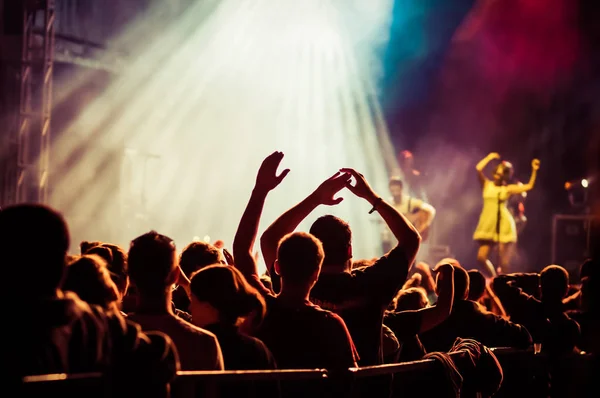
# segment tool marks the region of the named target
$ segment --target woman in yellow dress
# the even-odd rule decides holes
[[[482,186],[483,206],[477,227],[472,238],[479,243],[477,259],[484,268],[493,276],[502,272],[507,272],[517,238],[517,232],[514,220],[507,206],[508,200],[512,195],[519,194],[533,189],[540,164],[538,158],[532,161],[532,173],[528,184],[509,184],[513,171],[512,165],[506,160],[497,165],[494,171],[492,181],[484,175],[484,168],[493,160],[500,159],[500,155],[496,153],[490,153],[477,164],[476,168]],[[491,250],[498,246],[499,260],[498,269],[496,269],[489,258]]]

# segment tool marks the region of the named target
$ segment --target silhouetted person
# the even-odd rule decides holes
[[[4,388],[8,388],[8,381],[28,375],[55,373],[106,372],[113,376],[113,395],[143,394],[149,396],[160,396],[166,393],[165,385],[173,376],[178,367],[177,358],[170,339],[161,335],[147,335],[140,332],[139,326],[127,321],[117,313],[106,314],[98,306],[90,306],[72,293],[66,293],[61,290],[61,284],[65,273],[67,252],[70,242],[68,227],[60,213],[41,205],[18,205],[3,209],[0,213],[0,255],[5,283],[1,292],[4,304],[4,319],[10,322],[10,327],[3,328],[4,348],[0,360],[3,371]]]
[[[151,331],[160,331],[171,337],[178,350],[182,368],[186,370],[223,370],[223,360],[221,350],[214,334],[193,325],[175,315],[172,308],[171,299],[173,285],[183,278],[180,268],[177,264],[176,251],[174,243],[171,239],[152,231],[132,240],[128,255],[130,277],[138,292],[138,303],[135,312],[128,317],[141,325],[144,330]]]
[[[501,317],[483,310],[477,303],[468,300],[469,274],[454,259],[454,304],[450,316],[443,322],[431,330],[420,335],[421,340],[428,352],[437,351],[449,351],[457,337],[474,339],[489,347],[511,347],[524,349],[531,346],[531,336],[525,327],[506,320]]]
[[[562,267],[555,265],[549,265],[542,270],[539,275],[535,274],[517,274],[501,275],[494,279],[493,284],[494,289],[512,320],[524,324],[532,334],[535,343],[541,343],[543,351],[555,353],[565,353],[572,352],[580,337],[579,325],[565,314],[562,301],[568,293],[569,281],[568,272]],[[521,278],[539,280],[540,299],[524,292],[518,285]]]

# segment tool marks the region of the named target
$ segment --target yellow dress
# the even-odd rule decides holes
[[[477,227],[473,236],[473,240],[484,241],[490,241],[504,243],[516,242],[517,238],[516,225],[513,217],[507,207],[507,202],[510,195],[507,190],[507,186],[497,186],[492,181],[486,180],[482,191],[483,201],[483,206]],[[500,215],[500,219],[498,223],[498,215]]]

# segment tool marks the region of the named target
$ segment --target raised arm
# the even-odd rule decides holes
[[[432,329],[447,319],[452,310],[454,298],[454,284],[453,282],[454,268],[451,264],[441,264],[434,270],[439,272],[438,281],[438,300],[436,305],[418,310],[408,311],[404,311],[388,314],[385,321],[386,324],[396,331],[402,331],[404,335],[398,336],[401,341],[406,337],[425,332]]]
[[[526,184],[512,184],[508,185],[507,190],[509,194],[517,194],[525,192],[532,190],[535,184],[537,173],[540,167],[540,162],[538,159],[534,159],[531,164],[532,166],[532,171],[529,182]]]
[[[490,161],[498,159],[500,159],[500,155],[497,153],[493,152],[489,154],[484,158],[477,163],[476,168],[481,185],[483,186],[487,180],[487,179],[484,174],[483,171]]]
[[[233,244],[233,250],[235,261],[235,267],[252,283],[259,278],[255,258],[253,254],[253,248],[257,233],[261,215],[267,195],[273,189],[278,186],[289,172],[287,168],[277,176],[277,170],[284,155],[280,152],[274,152],[263,161],[258,172],[256,182],[249,201],[243,214],[236,232]]]
[[[351,177],[348,173],[338,172],[325,181],[312,193],[302,201],[284,213],[270,225],[260,238],[261,251],[269,272],[273,271],[273,267],[276,257],[277,246],[280,240],[287,234],[293,232],[298,225],[315,209],[321,204],[328,205],[338,205],[344,198],[333,198],[339,191],[344,188]]]
[[[398,241],[397,247],[401,247],[410,266],[413,262],[420,245],[421,238],[416,228],[407,219],[392,206],[375,193],[362,174],[353,169],[341,169],[342,172],[350,173],[355,178],[355,185],[352,185],[350,181],[347,184],[348,189],[357,196],[367,200],[380,215]]]

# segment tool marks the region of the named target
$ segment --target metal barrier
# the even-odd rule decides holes
[[[340,372],[332,372],[322,369],[251,371],[179,371],[173,384],[172,398],[195,396],[195,387],[199,385],[226,385],[259,382],[279,382],[297,387],[319,386],[310,397],[362,397],[365,390],[353,388],[361,381],[389,376],[395,376],[394,385],[412,383],[415,388],[427,389],[430,385],[426,384],[438,379],[434,378],[434,359],[426,359],[412,362],[355,368]],[[492,349],[503,368],[504,378],[502,386],[495,396],[515,398],[520,397],[537,397],[558,396],[568,392],[568,397],[586,397],[597,373],[598,357],[589,354],[564,357],[557,360],[541,354],[534,354],[532,350],[524,351],[502,348]],[[98,373],[69,375],[57,374],[24,377],[23,382],[26,393],[21,396],[50,396],[57,392],[75,396],[77,392],[85,393],[86,397],[102,396],[106,389],[104,385],[105,379]],[[397,396],[406,396],[406,388],[401,388],[392,395]],[[330,388],[336,383],[345,385],[342,396],[339,388],[335,389]],[[450,356],[461,356],[465,352],[456,352]]]

